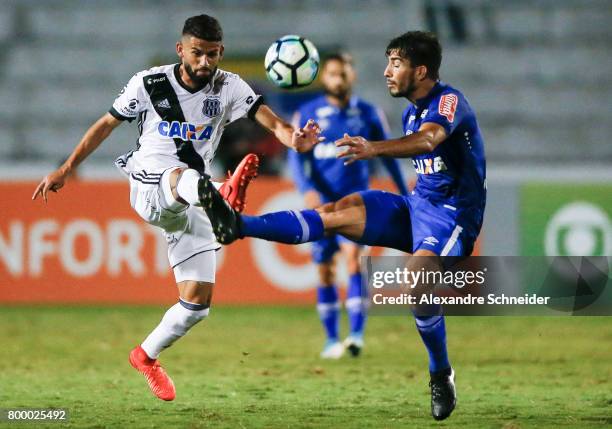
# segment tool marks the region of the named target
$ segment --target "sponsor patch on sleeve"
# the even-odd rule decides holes
[[[458,102],[458,97],[454,94],[444,94],[440,99],[438,109],[439,114],[447,118],[448,121],[452,123],[454,120]]]

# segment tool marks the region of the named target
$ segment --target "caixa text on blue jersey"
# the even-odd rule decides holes
[[[186,141],[200,141],[209,140],[213,131],[213,127],[210,125],[207,126],[203,125],[197,125],[186,122],[172,121],[173,122],[161,121],[158,126],[158,132],[162,137],[177,138]]]
[[[435,158],[419,158],[413,159],[413,163],[415,170],[417,174],[433,174],[438,172],[447,170],[446,165],[440,156],[436,156]]]

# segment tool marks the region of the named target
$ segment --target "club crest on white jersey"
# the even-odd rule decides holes
[[[221,110],[221,100],[217,97],[207,97],[203,102],[202,112],[204,116],[212,118],[220,114]]]

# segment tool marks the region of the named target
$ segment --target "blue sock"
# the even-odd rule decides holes
[[[319,286],[317,290],[317,308],[321,322],[327,334],[328,341],[338,341],[339,337],[339,311],[340,307],[338,299],[338,292],[336,286]]]
[[[362,335],[363,333],[366,317],[366,295],[363,289],[361,272],[350,275],[347,293],[346,307],[348,315],[350,330],[351,335]]]
[[[444,316],[440,315],[433,316],[415,316],[417,328],[429,354],[429,372],[436,372],[450,367],[446,344],[446,333]]]
[[[324,228],[322,220],[319,214],[314,210],[303,210],[301,211],[287,211],[270,213],[260,216],[250,216],[242,215],[240,228],[242,237],[254,237],[272,241],[290,244],[297,244],[311,241],[315,241],[323,238]]]

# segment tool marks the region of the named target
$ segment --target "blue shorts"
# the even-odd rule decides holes
[[[360,193],[366,208],[366,222],[364,234],[359,242],[363,244],[393,248],[409,253],[413,253],[420,249],[429,250],[440,256],[468,257],[473,250],[474,240],[470,237],[478,235],[471,230],[465,231],[466,225],[459,225],[457,221],[457,213],[453,207],[434,204],[425,199],[412,195],[406,197],[383,191],[365,191]]]
[[[312,242],[312,258],[314,262],[318,264],[330,262],[335,254],[340,250],[340,245],[344,243],[359,245],[359,244],[339,234],[334,234],[323,238],[323,239]],[[337,201],[328,198],[323,194],[319,192],[319,197],[322,204]],[[350,192],[344,196],[351,194]]]
[[[347,243],[357,245],[358,244],[340,235],[334,234],[312,243],[312,258],[314,262],[318,264],[330,262],[336,252],[339,252],[341,243]]]

